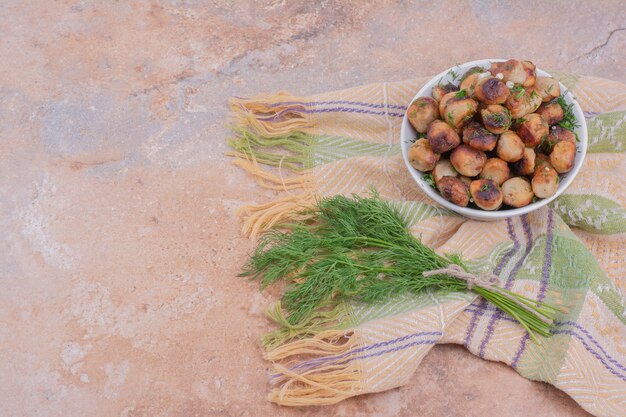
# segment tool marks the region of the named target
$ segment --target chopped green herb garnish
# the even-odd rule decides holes
[[[467,91],[464,89],[461,90],[455,94],[455,97],[458,98],[463,98],[467,96]]]
[[[515,100],[520,100],[523,96],[525,92],[525,89],[520,85],[515,85],[514,87],[510,89],[511,93],[512,93]]]
[[[543,135],[545,136],[542,136],[541,140],[538,146],[541,147],[545,146],[547,151],[550,152],[552,151],[552,147],[554,146],[554,142],[550,141],[548,135]]]
[[[425,182],[428,183],[431,187],[436,188],[436,186],[434,178],[432,174],[424,174],[423,177],[422,177]]]
[[[575,115],[574,116],[573,110],[574,104],[567,104],[565,97],[562,95],[556,99],[556,102],[562,107],[563,111],[563,119],[557,124],[561,127],[571,131],[575,134],[577,142],[579,139],[575,131],[575,129],[580,126]]]
[[[480,191],[487,191],[489,189],[489,185],[487,184],[483,184],[480,189]]]
[[[427,134],[425,133],[416,132],[416,137],[409,142],[411,143],[415,143],[417,140],[428,137],[427,136]]]
[[[494,126],[498,126],[503,127],[509,123],[510,123],[510,117],[505,113],[500,112],[502,113],[492,113],[487,116],[487,118],[490,124]]]

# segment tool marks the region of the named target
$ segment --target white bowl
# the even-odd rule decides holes
[[[439,192],[422,179],[423,173],[412,167],[408,159],[408,151],[417,133],[408,120],[406,112],[401,127],[401,146],[403,158],[409,172],[419,187],[431,198],[441,205],[453,211],[472,219],[484,221],[491,221],[525,214],[538,209],[548,204],[564,192],[574,179],[582,165],[586,154],[588,141],[587,132],[587,127],[583,111],[571,93],[566,95],[568,89],[560,83],[561,93],[568,104],[573,104],[573,112],[577,119],[579,126],[575,131],[579,139],[577,143],[577,152],[573,169],[568,173],[561,175],[559,186],[555,194],[548,198],[539,200],[524,207],[511,209],[501,209],[493,211],[487,211],[476,208],[458,206],[444,199]],[[445,84],[453,81],[450,71],[453,70],[457,73],[459,78],[472,67],[479,66],[488,70],[492,62],[507,61],[503,59],[484,59],[469,62],[452,67],[442,72],[433,78],[421,88],[411,102],[420,97],[427,96],[432,97],[432,87],[441,80]],[[543,76],[550,76],[550,74],[537,68],[536,75]]]

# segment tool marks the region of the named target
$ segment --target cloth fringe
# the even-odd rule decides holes
[[[229,146],[236,151],[227,153],[228,156],[239,156],[244,155],[247,159],[252,158],[261,164],[289,169],[293,171],[299,171],[310,168],[314,165],[311,159],[311,149],[316,139],[313,135],[302,132],[292,132],[286,135],[275,137],[270,137],[259,135],[246,128],[238,127],[233,127],[236,137],[229,140]]]
[[[236,213],[244,218],[243,233],[253,238],[276,224],[307,220],[306,210],[314,205],[317,199],[314,178],[308,169],[312,166],[310,161],[311,147],[316,138],[305,130],[314,127],[311,115],[302,104],[296,103],[301,100],[286,93],[279,93],[272,96],[263,96],[250,99],[236,98],[231,100],[231,108],[241,128],[235,128],[236,138],[230,140],[229,144],[235,151],[228,154],[236,158],[232,162],[253,176],[258,184],[264,188],[288,192],[290,195],[265,204],[243,207]],[[266,314],[279,324],[279,328],[264,338],[265,358],[273,363],[273,388],[269,395],[270,401],[287,406],[304,406],[333,404],[362,392],[361,368],[357,361],[345,361],[298,368],[304,359],[346,354],[357,347],[357,338],[353,332],[335,328],[349,315],[348,306],[341,305],[331,310],[320,311],[306,322],[295,326],[289,323],[284,315],[279,302]],[[261,169],[260,164],[278,167],[279,175]],[[280,175],[282,167],[296,174],[286,178]],[[303,190],[296,195],[289,192],[297,189]]]
[[[285,177],[280,174],[276,175],[263,170],[256,159],[242,154],[230,154],[237,157],[233,160],[233,164],[244,170],[253,176],[256,182],[262,187],[268,189],[285,191],[297,189],[308,189],[312,188],[314,178],[309,172],[300,172],[297,176]]]
[[[271,137],[255,134],[250,129],[242,128],[235,128],[236,138],[230,140],[229,144],[235,150],[226,154],[233,157],[233,164],[243,169],[254,177],[255,181],[263,188],[288,192],[290,195],[265,204],[245,206],[238,210],[237,214],[244,219],[242,229],[243,235],[254,238],[278,223],[307,220],[308,215],[301,213],[314,205],[316,198],[314,177],[309,170],[305,168],[310,157],[310,148],[315,139],[312,135],[301,132],[292,132],[281,136]],[[260,164],[274,166],[279,169],[277,174],[262,169]],[[296,175],[286,177],[282,175],[283,167],[292,172]],[[290,192],[298,189],[303,190],[296,195]],[[250,106],[255,107],[253,102],[247,102]]]
[[[340,363],[321,364],[312,368],[307,368],[303,371],[298,371],[297,364],[303,362],[292,362],[290,367],[277,363],[273,363],[274,382],[277,386],[270,391],[269,399],[279,405],[292,406],[324,405],[333,404],[358,394],[362,391],[361,370],[357,362],[344,360]],[[327,330],[309,338],[295,341],[281,346],[266,353],[266,359],[273,361],[284,360],[290,357],[342,355],[348,353],[357,346],[357,339],[354,333],[340,330]]]
[[[293,131],[303,131],[313,127],[312,114],[308,113],[304,105],[300,103],[302,100],[293,96],[286,92],[280,92],[272,95],[263,95],[251,98],[232,98],[230,101],[230,107],[236,119],[236,123],[242,126],[248,126],[260,134],[271,137],[281,136]]]
[[[298,194],[293,194],[265,204],[244,206],[237,210],[236,214],[244,219],[242,230],[243,234],[249,237],[255,237],[277,224],[289,221],[300,221],[305,220],[310,216],[302,212],[313,206],[316,200],[314,180],[312,175],[306,171],[299,172],[294,176],[286,178],[281,175],[276,175],[263,170],[255,159],[246,155],[238,155],[232,163],[243,169],[254,177],[257,183],[264,188],[289,192],[296,189],[304,190]]]
[[[244,218],[242,229],[243,234],[252,238],[256,237],[261,233],[268,230],[275,225],[288,222],[298,222],[307,220],[313,216],[302,212],[310,208],[315,204],[316,196],[312,191],[308,190],[299,194],[286,197],[261,205],[253,205],[245,206],[236,211],[238,215]]]
[[[341,304],[331,310],[325,310],[318,311],[304,322],[297,325],[290,324],[284,315],[281,304],[282,303],[278,302],[265,312],[279,327],[274,331],[264,336],[262,341],[263,345],[266,350],[272,350],[279,346],[297,339],[307,338],[326,330],[336,328],[340,322],[345,324],[345,320],[349,314],[349,307],[345,304]]]
[[[287,178],[270,173],[261,169],[256,159],[241,155],[232,162],[253,176],[257,183],[264,188],[289,192],[295,189],[304,190],[298,194],[293,194],[265,204],[245,206],[236,211],[238,215],[244,218],[242,230],[244,235],[251,237],[255,237],[277,224],[305,220],[310,216],[302,212],[306,209],[312,207],[316,202],[315,187],[312,174],[303,171],[296,174],[296,176]]]
[[[272,370],[280,372],[290,379],[279,388],[272,389],[269,395],[269,400],[283,406],[315,406],[335,404],[347,398],[357,395],[363,391],[360,380],[360,368],[354,363],[341,365],[330,365],[302,374],[298,374],[281,365],[275,365]]]

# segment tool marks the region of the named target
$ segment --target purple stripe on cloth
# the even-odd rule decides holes
[[[549,271],[552,264],[551,253],[551,249],[554,231],[554,224],[553,211],[550,207],[548,215],[548,220],[546,240],[545,260],[542,270],[542,276],[538,298],[538,301],[544,301],[545,297],[545,293],[549,278]],[[529,335],[527,333],[522,339],[518,350],[511,365],[515,370],[522,355],[526,348],[529,339]]]
[[[583,334],[596,346],[600,353],[596,352],[595,350],[586,343],[582,335],[575,330],[556,330],[552,332],[555,334],[566,334],[575,337],[581,341],[585,347],[587,351],[597,357],[601,354],[603,354],[608,362],[612,363],[618,369],[626,372],[626,367],[610,356],[598,341],[593,338],[589,331],[578,324],[570,321],[563,322],[555,322],[555,326],[558,327],[570,326],[574,327]],[[506,316],[501,318],[501,320],[514,323],[518,323],[516,319]],[[470,306],[464,311],[473,312],[477,312],[478,307],[477,306],[473,308]],[[609,363],[603,362],[608,370],[610,367]],[[524,334],[524,338],[529,339],[528,334]],[[615,369],[611,368],[614,372],[620,372]],[[511,365],[513,368],[513,361]]]
[[[528,333],[526,333],[522,338],[520,344],[520,346],[517,351],[512,362],[511,361],[511,366],[513,369],[517,369],[517,366],[522,354],[525,349],[528,342],[530,338]]]
[[[600,112],[598,112],[584,111],[584,117],[587,119],[593,118],[602,113]]]
[[[527,215],[522,215],[521,218],[524,232],[526,236],[526,246],[523,257],[515,264],[505,283],[504,288],[508,290],[512,287],[513,283],[518,271],[521,267],[532,249],[532,240],[533,238],[531,229],[528,220]],[[502,311],[498,309],[491,317],[487,329],[486,333],[480,345],[478,355],[484,359],[484,350],[493,334],[495,324],[503,315]]]
[[[524,252],[524,256],[517,262],[510,274],[505,284],[504,288],[509,290],[512,286],[518,271],[521,267],[529,254],[532,248],[533,238],[532,231],[528,222],[528,215],[521,215],[521,220],[526,238],[526,247]]]
[[[538,301],[544,301],[545,297],[545,293],[547,286],[549,278],[549,272],[552,265],[551,252],[552,243],[554,234],[554,213],[551,207],[548,214],[548,220],[546,240],[546,244],[545,259],[542,271],[542,278],[538,297]]]
[[[393,104],[387,105],[345,100],[334,100],[330,101],[315,101],[311,102],[299,101],[288,101],[275,103],[266,105],[269,107],[275,107],[289,105],[315,106],[338,105],[349,105],[380,109],[384,108],[395,109],[399,110],[406,111],[407,106],[403,105],[395,105]]]
[[[526,233],[526,250],[523,257],[515,265],[504,284],[504,288],[510,289],[518,269],[520,268],[530,249],[530,243],[532,243],[532,234],[525,215],[521,217],[524,230],[525,235]],[[495,322],[501,317],[502,313],[500,310],[494,310],[487,326],[487,330],[478,350],[478,356],[484,359],[484,351],[493,333]],[[519,249],[519,242],[518,247]]]
[[[308,109],[290,108],[284,109],[272,116],[258,117],[259,120],[266,121],[276,121],[282,119],[284,114],[296,111],[307,114],[326,113],[349,113],[366,114],[399,117],[404,117],[404,113],[391,112],[387,111],[379,111],[363,109],[358,109],[346,107],[333,107],[335,108],[313,109]]]
[[[564,334],[572,336],[577,338],[582,343],[586,350],[598,359],[605,367],[608,370],[613,374],[624,381],[626,381],[626,376],[623,375],[618,371],[614,369],[604,360],[599,353],[598,353],[586,343],[586,341],[575,332],[568,330],[554,330],[553,333],[556,334]]]
[[[420,332],[407,335],[398,338],[383,342],[379,342],[374,344],[351,350],[342,354],[313,359],[302,362],[290,369],[294,370],[302,368],[310,368],[321,364],[332,363],[335,361],[339,360],[354,354],[379,348],[406,341],[406,340],[423,336],[443,336],[442,332],[437,331],[433,332]]]
[[[514,230],[513,224],[510,218],[506,218],[508,234],[514,244],[513,248],[504,256],[494,270],[493,273],[499,275],[506,262],[519,250],[520,245]],[[478,314],[473,314],[472,318],[465,337],[464,346],[469,349],[469,345],[472,337],[479,318],[483,315],[485,310],[488,305],[485,299],[481,297],[479,305],[481,307]]]
[[[404,345],[389,349],[372,353],[367,355],[351,358],[345,361],[339,363],[336,365],[343,365],[355,360],[359,360],[373,357],[377,357],[385,354],[395,352],[406,349],[410,347],[421,345],[432,344],[436,344],[439,340],[418,340],[420,341],[415,341]]]
[[[294,370],[307,370],[323,364],[324,365],[333,364],[342,365],[355,360],[363,359],[380,356],[384,354],[394,352],[418,345],[427,344],[436,344],[439,339],[433,340],[419,340],[403,345],[381,351],[375,352],[365,355],[353,357],[337,363],[337,360],[342,359],[353,354],[371,350],[379,347],[383,347],[407,340],[413,337],[426,336],[442,336],[442,332],[421,332],[408,335],[385,342],[381,342],[356,349],[341,355],[335,355],[331,357],[320,358],[304,362],[289,369]],[[282,374],[273,374],[269,380],[280,377]]]
[[[604,349],[593,337],[587,330],[578,324],[574,322],[570,321],[561,322],[557,323],[560,326],[568,325],[574,327],[584,334],[601,352],[603,354],[604,354],[608,361],[612,363],[620,369],[626,373],[626,366],[624,366],[610,356]]]

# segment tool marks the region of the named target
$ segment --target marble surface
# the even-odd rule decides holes
[[[225,158],[227,97],[283,89],[302,95],[382,80],[397,80],[433,74],[454,63],[487,57],[525,57],[545,68],[565,70],[625,81],[626,18],[621,1],[488,2],[472,1],[407,2],[275,1],[39,1],[3,0],[0,10],[0,261],[0,415],[5,416],[415,416],[587,416],[572,399],[548,385],[525,380],[504,365],[482,361],[457,346],[438,346],[425,360],[408,387],[350,400],[329,408],[283,409],[266,401],[268,364],[262,360],[258,338],[271,328],[262,311],[278,295],[274,292],[259,293],[257,285],[235,277],[253,244],[241,236],[234,211],[241,205],[270,200],[274,192],[260,189]]]

